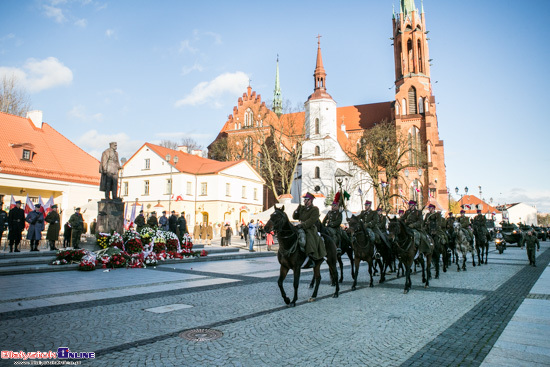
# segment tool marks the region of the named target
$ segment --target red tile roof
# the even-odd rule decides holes
[[[17,175],[95,185],[99,185],[100,176],[99,171],[99,161],[84,151],[46,123],[43,123],[42,128],[37,128],[30,119],[0,112],[0,173]],[[32,154],[32,161],[22,160],[23,149],[30,150]]]
[[[171,164],[174,165],[174,156],[178,155],[178,163],[174,166],[178,171],[192,174],[201,175],[217,173],[225,169],[240,163],[242,161],[232,161],[222,162],[179,151],[149,143],[145,143],[144,146],[146,146],[163,158],[169,153],[171,157]]]
[[[500,211],[494,207],[481,200],[473,195],[464,195],[458,202],[460,206],[465,205],[470,205],[472,209],[464,209],[466,214],[473,214],[477,213],[477,205],[482,203],[482,213],[484,214],[496,212],[494,213],[500,213]]]

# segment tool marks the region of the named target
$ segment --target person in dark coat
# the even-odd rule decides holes
[[[82,215],[80,213],[80,208],[76,208],[75,213],[71,216],[69,220],[69,224],[71,227],[71,244],[74,249],[79,249],[79,246],[81,235],[84,229],[84,223]]]
[[[23,209],[21,209],[21,201],[17,201],[16,206],[9,211],[8,218],[8,222],[9,232],[8,236],[9,242],[10,252],[20,252],[18,247],[22,238],[22,232],[25,227],[25,214]]]
[[[72,229],[69,223],[70,222],[66,222],[64,226],[64,232],[63,237],[64,235],[63,247],[66,248],[71,246],[71,241]]]
[[[95,217],[90,225],[90,233],[91,235],[95,235],[96,233],[97,225],[97,221]]]
[[[3,202],[0,202],[0,243],[1,245],[3,234],[3,233],[8,227],[8,214],[7,212],[3,210]]]
[[[178,220],[178,217],[175,211],[172,211],[170,216],[168,220],[169,222],[169,230],[175,234],[179,234],[177,232],[178,223],[177,225]]]
[[[31,251],[38,251],[39,242],[41,239],[41,232],[45,229],[44,222],[44,216],[42,212],[40,212],[41,204],[35,204],[35,210],[29,212],[25,220],[25,221],[29,223],[29,227],[27,231],[27,235],[26,237],[30,242]]]
[[[147,220],[147,225],[151,227],[152,228],[157,228],[158,226],[158,220],[156,216],[156,211],[153,211]]]
[[[51,211],[46,215],[45,222],[49,223],[48,229],[47,231],[46,240],[49,242],[50,250],[58,250],[55,246],[55,242],[59,239],[59,234],[61,226],[60,223],[60,217],[58,211],[58,205],[54,204]]]
[[[180,239],[182,239],[184,235],[188,233],[188,229],[186,220],[185,216],[185,212],[184,211],[180,214],[182,215],[177,219],[177,226],[179,233]]]
[[[140,210],[139,215],[136,217],[134,222],[136,226],[136,230],[139,234],[141,230],[145,225],[145,219],[143,214],[143,210]]]

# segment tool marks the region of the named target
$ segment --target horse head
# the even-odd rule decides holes
[[[268,232],[274,231],[276,233],[282,230],[285,224],[289,223],[288,217],[284,211],[284,205],[280,208],[274,207],[274,212],[270,216],[270,218],[264,227],[265,231]]]
[[[358,217],[354,215],[353,215],[349,218],[348,219],[348,223],[349,227],[348,229],[351,235],[362,230],[362,226],[360,221]]]

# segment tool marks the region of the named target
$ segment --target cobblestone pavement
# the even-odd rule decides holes
[[[109,272],[67,272],[3,276],[0,287],[0,337],[2,350],[23,351],[57,351],[57,347],[68,347],[74,352],[96,352],[96,360],[82,361],[84,365],[113,366],[380,366],[479,366],[488,354],[518,308],[530,295],[530,291],[550,261],[550,242],[542,242],[536,268],[528,267],[525,250],[509,248],[501,255],[492,250],[488,265],[472,267],[470,255],[467,272],[457,272],[454,265],[438,279],[432,279],[428,289],[422,288],[420,271],[412,276],[413,289],[407,294],[403,294],[404,280],[391,274],[386,283],[369,288],[366,262],[361,264],[357,291],[352,291],[349,265],[346,269],[339,299],[332,298],[333,289],[328,283],[328,272],[325,267],[317,301],[309,303],[311,271],[304,271],[301,278],[298,303],[294,309],[285,307],[277,286],[278,266],[276,258],[266,258],[166,265],[145,269],[121,269]],[[200,329],[198,336],[208,336],[210,330],[220,331],[221,337],[207,341],[190,341],[181,334],[191,329]],[[285,282],[286,292],[292,294],[292,273]],[[0,365],[13,365],[13,361],[3,359]],[[16,304],[21,304],[21,310],[13,310]]]

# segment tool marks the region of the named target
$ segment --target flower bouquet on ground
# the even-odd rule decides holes
[[[167,254],[168,258],[173,259],[183,259],[183,253],[182,253],[175,251],[169,251]]]
[[[96,266],[96,265],[95,261],[87,260],[82,260],[79,265],[78,270],[85,271],[90,271],[95,270]]]
[[[156,231],[149,227],[143,227],[139,233],[139,234],[141,237],[142,244],[144,244],[145,245],[150,243]]]
[[[125,242],[124,247],[125,251],[130,254],[137,254],[142,253],[144,249],[140,237],[138,233],[134,231],[128,231],[124,234],[123,238]]]
[[[72,249],[68,250],[59,250],[56,255],[56,261],[59,261],[54,264],[54,265],[58,265],[70,263],[79,263],[87,252],[87,250],[81,249],[76,250]],[[65,262],[62,261],[64,260]]]
[[[181,250],[188,250],[185,252],[191,252],[193,247],[192,237],[188,234],[186,234],[182,237],[181,246]]]
[[[106,233],[100,233],[96,234],[96,241],[99,246],[103,249],[107,248],[109,244],[111,236],[110,234]]]
[[[115,232],[111,235],[109,242],[109,246],[112,247],[116,247],[122,250],[123,250],[123,244],[124,242],[122,237],[119,233]]]
[[[164,250],[158,253],[156,253],[156,259],[161,261],[165,261],[167,259],[167,255],[165,251]]]
[[[207,251],[203,249],[200,253],[200,256],[203,257],[207,256],[208,255]]]
[[[67,260],[63,259],[59,260],[55,260],[50,264],[53,265],[64,265],[68,264]]]
[[[177,235],[172,232],[165,232],[166,244],[166,248],[168,252],[179,252],[180,250],[179,241],[177,237]]]
[[[101,250],[95,252],[96,258],[96,265],[100,265],[104,268],[110,267],[110,263],[112,255],[118,255],[122,253],[122,251],[117,247],[108,247],[108,248]]]
[[[115,254],[111,256],[108,265],[107,263],[107,267],[117,268],[121,268],[126,266],[127,264],[127,259],[123,252],[119,253],[121,254]]]
[[[154,253],[151,253],[145,257],[144,260],[144,264],[147,266],[156,266],[157,264],[157,259]]]
[[[132,254],[127,264],[128,268],[141,268],[145,267],[144,262],[144,257],[143,253],[138,253],[140,254]]]
[[[166,240],[162,237],[156,237],[152,239],[154,243],[153,248],[153,252],[157,253],[165,252],[167,248],[166,244]]]

